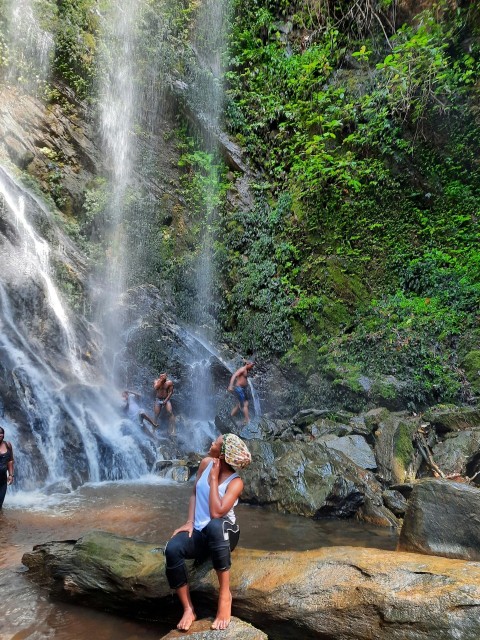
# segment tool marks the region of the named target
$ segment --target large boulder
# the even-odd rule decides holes
[[[480,561],[480,489],[462,483],[452,482],[447,480],[425,479],[416,484],[410,497],[401,532],[398,546],[400,550],[470,560]]]
[[[424,414],[423,418],[432,424],[439,433],[468,430],[474,428],[480,428],[480,407],[439,406],[430,409]]]
[[[231,575],[234,614],[272,636],[284,639],[373,640],[477,640],[480,635],[480,564],[463,561],[405,553],[346,547],[331,547],[307,552],[271,552],[242,549],[235,549]],[[164,557],[159,547],[101,532],[90,532],[78,541],[55,542],[39,545],[22,557],[32,579],[49,588],[52,594],[70,602],[138,617],[146,617],[174,624],[180,615],[180,608],[172,603],[171,592],[164,576]],[[218,581],[210,563],[206,562],[191,572],[192,598],[195,606],[205,606],[213,614],[218,596]]]
[[[472,471],[468,468],[474,460],[480,455],[480,428],[457,432],[453,432],[446,434],[445,440],[433,446],[432,451],[433,457],[436,463],[443,472],[449,476],[464,476],[476,471],[475,467]]]
[[[387,526],[398,526],[395,516],[383,504],[381,486],[372,473],[358,466],[341,452],[328,447],[326,443],[316,442],[292,442],[251,440],[249,444],[253,463],[242,472],[245,486],[242,496],[243,500],[254,504],[269,505],[279,510],[313,518],[332,517],[353,517],[376,524]]]

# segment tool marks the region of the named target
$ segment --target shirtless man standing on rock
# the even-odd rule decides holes
[[[246,426],[249,422],[249,412],[248,373],[253,368],[255,363],[249,360],[245,365],[239,368],[232,376],[227,390],[235,394],[238,402],[231,412],[232,419],[241,408],[244,416],[244,423]]]
[[[176,436],[175,425],[175,419],[170,399],[174,390],[174,386],[172,381],[168,379],[166,373],[162,373],[157,380],[154,381],[153,387],[155,392],[154,411],[157,426],[162,409],[165,408],[169,416],[168,418],[169,426],[169,435]]]

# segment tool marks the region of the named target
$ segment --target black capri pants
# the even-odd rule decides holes
[[[211,556],[214,569],[218,571],[228,571],[231,566],[231,553],[237,545],[240,533],[238,524],[233,524],[226,518],[216,518],[211,520],[205,528],[200,531],[194,529],[191,538],[187,532],[180,532],[170,539],[165,547],[166,567],[166,575],[171,589],[177,589],[188,583],[188,576],[184,560],[191,559],[202,561]]]

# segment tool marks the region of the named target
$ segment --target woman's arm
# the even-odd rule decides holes
[[[9,474],[7,482],[10,484],[13,482],[14,478],[14,458],[12,444],[8,443],[7,447],[10,453],[10,459],[7,465],[8,472]]]
[[[229,484],[226,492],[222,499],[219,494],[218,489],[218,474],[220,463],[219,459],[215,459],[213,463],[212,470],[210,476],[210,483],[209,506],[211,518],[220,518],[226,515],[230,510],[238,499],[243,489],[243,481],[239,477],[232,480]]]

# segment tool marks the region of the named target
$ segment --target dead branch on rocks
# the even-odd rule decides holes
[[[436,478],[437,477],[446,478],[446,476],[443,472],[434,461],[432,453],[425,437],[426,429],[429,425],[427,424],[422,424],[418,429],[414,435],[414,439],[416,443],[417,448],[424,459],[428,467],[430,468]]]

